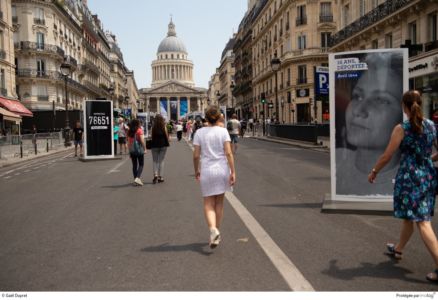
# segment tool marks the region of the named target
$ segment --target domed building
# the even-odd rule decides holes
[[[168,120],[176,121],[186,117],[189,112],[203,112],[206,107],[207,95],[207,89],[195,87],[193,76],[193,62],[188,59],[188,52],[182,40],[176,34],[175,24],[171,20],[168,26],[168,31],[167,35],[161,42],[158,47],[156,60],[152,61],[152,79],[151,88],[140,91],[150,112],[160,113]]]

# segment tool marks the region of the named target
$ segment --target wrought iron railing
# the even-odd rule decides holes
[[[41,52],[42,51],[49,53],[57,54],[63,58],[65,53],[63,49],[58,46],[43,43],[39,43],[28,41],[21,41],[23,42],[15,43],[15,49],[18,50],[33,50]]]
[[[45,25],[45,19],[39,18],[34,18],[34,23],[38,25]]]
[[[12,16],[12,22],[15,23],[13,24],[18,23],[18,17],[16,16]]]
[[[425,52],[431,51],[438,48],[438,40],[434,40],[436,41],[432,41],[427,43],[426,42],[424,46]]]
[[[303,17],[297,17],[296,22],[296,26],[306,25],[307,23],[307,17],[305,16],[301,16]]]
[[[332,35],[330,42],[330,46],[332,47],[338,44],[354,35],[363,30],[381,21],[385,18],[394,13],[405,7],[413,2],[412,0],[388,0],[383,3],[379,5],[368,13],[336,33],[337,34]]]
[[[319,20],[320,18],[320,23],[331,22],[333,22],[333,15],[320,15]]]
[[[297,84],[307,84],[307,78],[305,77],[301,77],[297,78]]]

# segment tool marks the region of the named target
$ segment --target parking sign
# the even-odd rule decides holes
[[[329,68],[327,67],[321,67],[319,66],[315,68],[315,92],[316,96],[325,95],[329,95]]]

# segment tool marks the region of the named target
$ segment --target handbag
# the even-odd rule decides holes
[[[144,155],[144,150],[141,144],[136,137],[135,137],[133,142],[131,146],[130,153],[131,155],[138,156]]]
[[[147,137],[145,144],[146,142],[146,149],[150,150],[152,147],[152,139],[148,138]]]

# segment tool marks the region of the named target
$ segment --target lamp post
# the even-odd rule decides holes
[[[282,119],[281,122],[282,124],[286,123],[284,121],[284,98],[282,98],[281,101],[282,114],[281,119]]]
[[[281,64],[281,62],[279,58],[277,58],[276,53],[271,61],[271,68],[273,72],[275,72],[275,102],[276,116],[278,120],[278,86],[277,77],[277,73],[280,68]]]
[[[234,113],[234,100],[233,91],[235,87],[234,81],[233,83],[232,81],[230,85],[231,93],[231,108],[233,115]]]
[[[293,99],[292,100],[292,107],[291,111],[292,117],[292,124],[295,124],[295,103]]]
[[[68,100],[67,82],[68,78],[71,74],[71,65],[65,60],[64,59],[64,63],[62,63],[60,67],[60,71],[64,78],[65,86],[65,111],[66,115],[65,120],[65,126],[64,130],[65,140],[65,144],[64,142],[65,147],[71,146],[70,135],[69,119]]]

